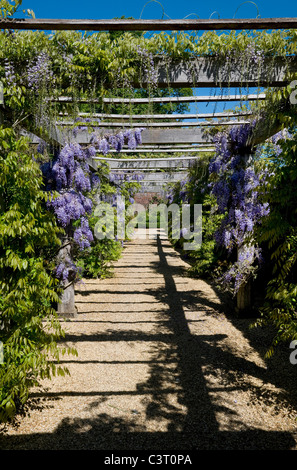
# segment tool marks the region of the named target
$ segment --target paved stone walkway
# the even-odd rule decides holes
[[[281,384],[287,371],[281,364],[279,371],[271,371],[263,359],[265,345],[261,336],[249,333],[247,320],[230,319],[222,310],[218,296],[207,282],[187,277],[186,272],[187,265],[174,250],[167,239],[157,234],[154,239],[135,239],[126,245],[123,256],[115,265],[113,278],[102,280],[88,280],[77,288],[76,300],[79,313],[77,318],[65,322],[66,343],[76,347],[79,356],[63,356],[63,363],[69,368],[71,375],[43,382],[41,387],[33,392],[30,413],[20,419],[18,427],[8,427],[0,440],[0,449],[74,449],[130,450],[251,449],[295,449],[296,415]]]

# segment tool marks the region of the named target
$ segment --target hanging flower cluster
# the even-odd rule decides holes
[[[60,262],[55,269],[55,277],[61,281],[65,282],[65,283],[69,281],[69,278],[73,279],[73,277],[75,277],[77,272],[81,270],[77,267],[70,258],[69,256],[65,256],[64,262]]]
[[[152,53],[150,53],[145,49],[138,45],[137,50],[137,55],[141,62],[142,66],[142,74],[146,77],[147,83],[151,86],[149,87],[156,88],[158,85],[158,72],[155,66],[154,61],[154,57]]]
[[[174,197],[175,192],[173,187],[167,187],[166,195],[165,196],[167,200],[167,204],[169,205],[173,203]]]
[[[88,147],[89,156],[95,156],[96,152],[102,153],[103,155],[107,155],[111,149],[121,152],[126,144],[129,150],[135,150],[137,146],[142,144],[142,133],[145,128],[126,129],[116,134],[109,134],[102,136],[98,135],[97,129],[100,124],[100,119],[88,118],[76,118],[75,123],[77,123],[72,130],[74,137],[77,137],[79,131],[90,131],[91,135],[90,140],[91,146]]]
[[[14,66],[12,63],[11,64],[7,58],[6,57],[4,61],[5,77],[6,81],[8,86],[12,86],[15,84],[16,80],[16,76]]]
[[[188,192],[186,188],[187,180],[182,180],[180,183],[179,197],[182,202],[184,203],[188,202]]]
[[[112,148],[119,152],[123,151],[124,145],[127,145],[129,150],[135,150],[142,142],[142,138],[141,134],[144,128],[137,128],[135,129],[128,129],[118,133],[114,135],[107,135],[103,137],[99,137],[95,132],[92,133],[91,138],[91,143],[95,148],[99,152],[106,156]]]
[[[120,152],[126,141],[131,145],[131,140],[133,140],[133,149],[141,142],[141,131],[144,129],[136,129],[135,131],[129,130],[116,135],[108,135],[103,138],[98,138],[95,133],[92,136],[92,144],[84,148],[77,143],[69,143],[65,145],[56,157],[53,162],[44,164],[42,168],[45,179],[45,189],[49,192],[49,196],[47,204],[48,208],[54,212],[59,223],[72,237],[75,244],[82,250],[89,248],[94,238],[88,222],[88,214],[92,214],[93,203],[88,195],[90,191],[100,185],[100,178],[96,175],[92,174],[88,162],[89,158],[94,156],[99,152],[104,154],[108,153],[111,145],[117,146]],[[75,271],[74,265],[70,259],[61,261],[56,269],[56,277],[64,281],[68,279],[69,273]],[[109,180],[121,182],[124,179],[119,175],[111,174]],[[132,175],[124,177],[127,182],[130,177],[138,182],[141,178],[141,175]],[[79,221],[80,225],[75,224],[74,230],[72,229],[73,223]],[[120,147],[117,142],[122,142]],[[117,193],[120,194],[120,186]],[[58,193],[54,196],[54,191]]]
[[[46,52],[41,52],[37,57],[33,64],[29,64],[27,71],[27,78],[28,86],[36,92],[40,91],[40,88],[45,84],[49,84],[52,79],[53,81],[53,71],[52,71],[50,58]]]
[[[248,157],[248,151],[247,142],[255,123],[232,128],[228,134],[219,133],[214,139],[216,146],[216,156],[210,161],[209,170],[214,179],[210,184],[211,194],[216,197],[218,212],[225,215],[219,230],[215,233],[216,243],[231,252],[234,248],[241,249],[237,262],[233,266],[222,279],[227,285],[233,278],[235,293],[241,285],[246,280],[255,260],[261,261],[261,251],[259,247],[249,247],[246,243],[247,237],[252,234],[256,224],[260,223],[262,218],[268,215],[269,207],[267,203],[262,203],[259,198],[259,188],[265,181],[265,173],[257,174],[254,169],[251,161]]]
[[[92,190],[92,182],[90,169],[87,162],[88,154],[79,144],[66,144],[51,167],[44,168],[48,183],[47,190],[58,190],[58,197],[51,196],[48,201],[48,205],[54,212],[60,225],[65,229],[77,220],[81,220],[81,227],[75,229],[73,237],[75,241],[81,249],[88,248],[93,240],[93,236],[88,226],[88,222],[85,216],[92,211],[92,200],[85,194]]]
[[[258,189],[261,183],[263,175],[256,174],[251,161],[248,161],[247,149],[246,144],[254,126],[247,124],[245,125],[232,128],[228,135],[224,134],[218,134],[214,139],[216,146],[216,155],[211,161],[209,167],[210,174],[215,175],[214,181],[210,184],[211,192],[216,198],[219,212],[226,215],[220,228],[216,235],[216,239],[218,244],[222,245],[230,251],[235,247],[241,246],[245,240],[246,234],[252,232],[255,224],[263,217],[268,214],[269,209],[266,203],[260,203],[258,196]]]
[[[245,57],[253,63],[259,65],[263,63],[265,56],[265,54],[263,50],[257,44],[253,42],[248,44],[245,51]]]

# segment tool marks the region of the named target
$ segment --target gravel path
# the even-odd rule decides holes
[[[290,351],[284,348],[268,363],[263,359],[270,335],[258,329],[249,329],[250,319],[237,319],[224,310],[218,296],[208,282],[186,277],[186,265],[163,236],[152,239],[136,239],[127,244],[122,258],[115,265],[113,278],[102,280],[87,280],[77,288],[78,317],[65,322],[66,344],[76,346],[79,355],[63,357],[63,361],[72,375],[43,382],[40,388],[33,391],[27,414],[17,420],[16,424],[3,427],[0,449],[103,450],[279,449],[297,450],[296,369],[289,361]]]

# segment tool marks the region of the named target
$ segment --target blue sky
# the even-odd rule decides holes
[[[281,1],[273,0],[260,0],[253,2],[243,2],[239,0],[211,0],[207,1],[187,0],[186,1],[168,0],[154,1],[148,2],[144,0],[111,0],[110,2],[97,0],[52,0],[48,2],[42,2],[39,0],[23,0],[23,8],[33,10],[37,18],[100,19],[108,19],[123,16],[146,19],[161,19],[164,10],[165,14],[164,18],[179,19],[189,16],[191,18],[207,18],[212,17],[231,18],[235,17],[240,18],[255,18],[259,10],[260,17],[297,17],[297,4],[296,0],[285,0]]]

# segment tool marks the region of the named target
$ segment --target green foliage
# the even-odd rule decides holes
[[[297,146],[296,142],[297,136],[296,130],[293,129],[292,138],[281,142],[282,152],[278,155],[272,155],[264,161],[270,172],[269,183],[263,196],[271,206],[270,214],[257,229],[255,234],[259,242],[266,247],[267,254],[270,259],[271,271],[271,276],[268,282],[265,303],[261,311],[262,315],[256,325],[273,325],[276,331],[273,343],[267,353],[268,357],[272,355],[278,343],[292,340],[297,338],[297,203],[295,194],[297,182]]]
[[[59,291],[56,281],[51,275],[51,260],[49,254],[60,246],[59,230],[54,219],[45,208],[45,194],[42,190],[42,177],[39,165],[35,162],[24,138],[17,140],[12,129],[0,128],[0,272],[0,305],[1,321],[0,338],[4,346],[4,364],[0,366],[0,421],[5,420],[12,417],[20,405],[26,402],[30,387],[37,384],[38,378],[48,377],[53,373],[65,373],[64,369],[55,365],[49,358],[58,360],[60,352],[56,341],[64,335],[56,316],[55,306],[59,300]]]
[[[5,0],[1,0],[0,3],[0,16],[3,18],[11,17],[15,14],[19,7],[22,3],[22,0],[11,1]]]
[[[9,0],[11,1],[5,0],[1,0],[0,3],[0,17],[3,18],[12,18],[22,5],[22,0]],[[34,13],[31,9],[27,9],[25,10],[21,10],[29,16],[34,17]]]
[[[117,260],[121,257],[122,249],[121,242],[113,240],[105,239],[103,240],[97,240],[90,249],[79,255],[77,265],[81,270],[82,276],[86,278],[90,278],[94,279],[99,278],[103,279],[112,276],[112,262]]]
[[[150,66],[150,54],[161,59],[167,68],[178,58],[188,64],[189,75],[194,74],[191,64],[191,59],[200,56],[212,56],[225,67],[231,67],[234,60],[239,61],[239,67],[246,71],[250,61],[246,51],[261,51],[264,56],[290,58],[296,51],[296,35],[293,31],[249,31],[224,33],[218,32],[207,32],[200,34],[179,32],[154,34],[149,38],[142,34],[129,32],[114,34],[100,32],[92,34],[70,31],[60,31],[50,34],[39,31],[16,31],[11,34],[6,31],[0,31],[0,77],[4,86],[4,97],[7,108],[12,114],[9,121],[14,122],[21,120],[24,127],[36,131],[41,126],[46,132],[45,122],[57,118],[60,111],[67,112],[76,118],[78,111],[95,112],[147,113],[157,113],[182,112],[187,109],[187,105],[178,103],[171,105],[150,103],[146,106],[137,104],[132,106],[123,105],[107,105],[100,102],[100,98],[106,96],[166,96],[173,91],[177,96],[192,93],[191,89],[171,90],[166,85],[161,90],[150,84],[146,87],[141,87],[135,91],[133,83],[140,80],[144,69]],[[32,88],[28,82],[28,70],[35,66],[37,59],[42,52],[48,56],[50,69],[53,74],[51,78],[40,85],[38,92]],[[69,96],[73,98],[73,104],[59,103],[50,103],[45,97]],[[96,98],[97,102],[78,105],[77,98]],[[6,74],[7,62],[13,67],[14,80],[10,81]],[[140,58],[138,51],[138,47],[147,52],[147,58]],[[272,96],[278,96],[274,89]]]
[[[190,263],[189,273],[194,276],[211,279],[214,273],[214,269],[218,269],[221,262],[221,250],[218,249],[214,237],[214,233],[218,228],[223,217],[215,212],[215,199],[209,194],[208,185],[208,171],[209,157],[205,156],[197,165],[192,167],[189,171],[189,175],[185,185],[183,186],[178,182],[173,189],[173,203],[184,204],[184,197],[191,207],[191,213],[194,213],[193,208],[195,204],[202,204],[202,242],[201,247],[197,250],[184,251],[183,248],[184,239],[174,240],[170,240],[173,244],[183,255]]]
[[[212,213],[215,206],[215,202],[212,197],[206,194],[203,198],[202,205],[202,236],[203,242],[200,249],[188,253],[192,266],[190,270],[190,274],[204,278],[213,279],[214,275],[214,271],[219,269],[221,261],[221,252],[218,248],[215,241],[214,236],[215,231],[219,228],[222,216],[216,213]]]

